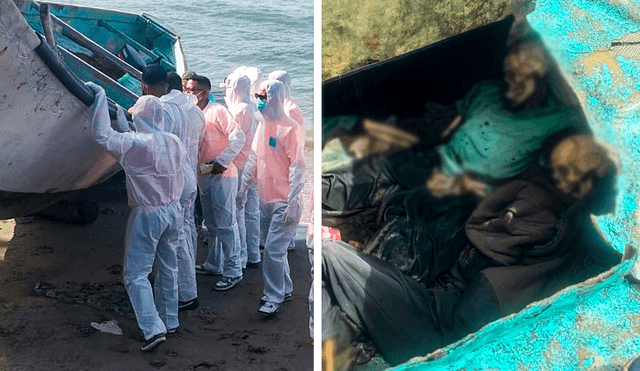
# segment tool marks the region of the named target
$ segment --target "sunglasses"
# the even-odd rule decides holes
[[[198,93],[204,91],[204,89],[200,88],[196,88],[194,89],[190,88],[186,88],[185,91],[191,93]]]

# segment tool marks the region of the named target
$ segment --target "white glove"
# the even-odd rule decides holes
[[[118,131],[119,132],[126,132],[130,131],[130,128],[129,123],[126,118],[124,109],[120,105],[116,105],[117,110],[116,111],[116,121],[114,127],[113,125],[114,130]]]
[[[237,211],[241,211],[244,207],[244,205],[246,201],[248,191],[248,187],[245,186],[241,186],[240,190],[239,190],[237,195],[236,202]]]
[[[103,89],[98,85],[90,81],[89,82],[85,82],[85,86],[86,86],[93,91],[94,95],[96,95],[100,93]]]
[[[298,202],[288,203],[282,215],[282,222],[284,226],[287,226],[298,222],[300,218],[301,214],[301,208]]]

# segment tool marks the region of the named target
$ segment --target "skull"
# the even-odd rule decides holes
[[[592,137],[585,135],[575,135],[563,139],[552,149],[549,160],[552,171],[552,176],[558,189],[563,192],[578,198],[583,198],[589,194],[594,186],[594,180],[596,177],[603,178],[616,167],[605,149],[596,143]]]
[[[527,42],[523,42],[513,46],[506,55],[504,63],[504,79],[507,85],[505,96],[510,102],[513,107],[520,107],[536,92],[538,80],[544,77],[547,73],[549,68],[547,56],[543,46],[539,43]]]

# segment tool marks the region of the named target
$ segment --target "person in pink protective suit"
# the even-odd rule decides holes
[[[153,96],[141,96],[133,107],[133,122],[137,132],[117,132],[111,128],[105,92],[101,87],[91,83],[86,83],[95,93],[95,101],[91,108],[91,134],[94,140],[118,160],[125,172],[128,201],[131,210],[125,233],[124,284],[132,304],[138,324],[146,340],[140,350],[149,351],[166,340],[166,333],[174,333],[178,328],[177,248],[180,229],[183,222],[183,213],[180,201],[184,186],[183,163],[186,159],[186,151],[180,139],[174,135],[163,131],[164,124],[161,101]],[[154,266],[154,260],[157,270],[153,291],[148,278]],[[118,109],[118,123],[124,122],[124,110]]]
[[[268,79],[280,81],[284,84],[284,94],[283,107],[287,116],[296,121],[299,125],[298,129],[301,140],[303,147],[306,143],[306,138],[304,124],[304,118],[301,110],[298,104],[292,99],[290,94],[291,84],[291,78],[288,72],[284,70],[275,70],[269,74]],[[288,250],[292,251],[295,247],[295,241],[293,237],[288,246]]]
[[[236,199],[238,188],[237,169],[233,162],[240,152],[245,142],[245,135],[224,106],[208,101],[208,93],[211,87],[209,79],[195,74],[187,83],[187,92],[194,94],[198,99],[198,106],[204,111],[205,125],[199,148],[199,170],[198,183],[205,222],[209,235],[209,253],[204,264],[196,266],[196,273],[222,275],[221,280],[215,284],[214,289],[220,291],[229,290],[242,280],[242,269],[239,251],[239,233],[236,215]]]
[[[284,86],[280,81],[268,80],[266,84],[266,104],[262,112],[265,122],[259,124],[252,145],[252,150],[245,168],[238,198],[238,206],[242,208],[242,203],[246,195],[246,191],[253,181],[257,181],[261,202],[264,208],[271,217],[271,221],[266,239],[262,270],[263,274],[263,295],[261,299],[262,304],[258,311],[261,315],[272,317],[279,311],[283,302],[292,295],[293,285],[290,277],[287,255],[287,247],[296,230],[301,214],[301,192],[304,183],[305,163],[302,144],[297,131],[297,123],[288,117],[283,109]]]
[[[225,100],[234,119],[245,134],[246,141],[240,153],[233,162],[238,170],[238,179],[242,179],[242,174],[250,152],[253,139],[259,122],[265,121],[250,97],[251,81],[243,72],[247,70],[238,68],[225,79],[224,85],[226,92]],[[240,237],[240,255],[243,269],[247,267],[258,268],[261,258],[259,247],[260,227],[260,204],[257,185],[255,185],[248,190],[246,200],[242,210],[237,210],[237,218]]]
[[[183,143],[188,155],[184,170],[185,178],[185,188],[181,198],[181,204],[184,210],[184,222],[181,232],[177,255],[178,262],[179,310],[188,310],[197,308],[199,304],[195,271],[197,248],[197,233],[195,219],[193,218],[197,193],[197,176],[198,150],[204,124],[204,114],[196,105],[196,97],[182,93],[182,81],[179,75],[171,71],[167,75],[168,85],[168,92],[160,97],[163,104],[163,108],[165,124],[165,131],[172,133],[179,137]]]

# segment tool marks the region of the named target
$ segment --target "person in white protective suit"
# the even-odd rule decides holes
[[[184,211],[184,222],[180,235],[180,239],[177,253],[178,263],[178,288],[179,298],[178,307],[179,311],[195,309],[199,305],[195,270],[197,250],[197,231],[194,216],[197,191],[197,176],[198,150],[205,119],[201,110],[196,106],[197,100],[194,96],[183,94],[182,89],[182,81],[180,75],[170,71],[167,75],[168,85],[168,93],[160,97],[163,107],[165,126],[165,130],[179,137],[184,145],[188,155],[184,165],[185,187],[180,201]]]
[[[302,139],[306,140],[304,133],[304,118],[301,110],[298,104],[292,99],[290,94],[291,86],[291,78],[288,72],[284,70],[275,70],[268,75],[268,80],[276,80],[282,82],[284,85],[284,93],[283,108],[285,112],[288,116],[299,124],[301,131]]]
[[[251,84],[250,93],[250,98],[253,103],[257,103],[256,93],[257,93],[262,82],[265,80],[261,72],[257,67],[245,66],[240,66],[233,71],[231,75],[238,74],[247,76],[249,79]],[[220,87],[227,89],[226,78],[224,82],[220,84]]]
[[[288,72],[284,70],[274,70],[268,76],[268,80],[276,80],[282,82],[284,85],[284,94],[283,107],[285,112],[288,116],[299,124],[298,128],[301,142],[303,143],[303,149],[306,144],[306,138],[304,124],[304,118],[301,110],[296,102],[292,99],[290,94],[291,84],[291,78]],[[291,251],[295,249],[295,234],[288,246],[288,250]]]
[[[268,80],[266,89],[267,99],[263,114],[266,123],[259,124],[252,146],[252,151],[244,170],[238,203],[241,208],[249,185],[253,182],[257,182],[262,205],[271,217],[271,221],[266,239],[262,270],[263,274],[263,295],[261,299],[262,304],[258,311],[261,315],[272,317],[279,311],[283,302],[291,298],[293,286],[290,276],[287,255],[287,246],[296,230],[301,214],[302,205],[301,194],[304,182],[305,164],[303,153],[303,147],[296,129],[297,123],[288,117],[283,108],[284,86],[280,81]]]
[[[224,106],[208,101],[208,92],[211,86],[209,81],[206,77],[195,75],[187,83],[187,91],[198,96],[198,106],[204,111],[205,125],[199,148],[199,170],[198,183],[203,210],[204,222],[209,234],[209,252],[204,264],[196,266],[196,273],[205,274],[222,275],[222,279],[215,284],[214,289],[220,291],[229,290],[243,279],[239,247],[239,233],[236,215],[236,200],[238,185],[237,169],[233,162],[240,152],[245,142],[245,135]]]
[[[245,143],[240,153],[233,162],[238,170],[238,179],[240,180],[251,149],[251,145],[259,122],[264,120],[257,107],[250,99],[251,83],[249,77],[245,75],[237,69],[226,78],[224,84],[226,92],[225,100],[234,119],[245,134]],[[237,210],[237,217],[240,239],[240,255],[243,269],[247,267],[258,268],[261,258],[259,247],[260,227],[260,203],[257,185],[254,184],[247,192],[247,196],[241,210]]]
[[[180,228],[183,222],[183,212],[179,201],[184,187],[183,163],[186,159],[186,151],[180,140],[174,135],[163,131],[164,122],[161,101],[153,96],[142,96],[133,107],[133,122],[137,132],[117,132],[111,128],[105,91],[93,83],[86,83],[95,93],[95,101],[91,108],[91,134],[94,140],[118,160],[125,172],[128,201],[131,210],[125,233],[124,284],[132,304],[138,324],[146,340],[140,350],[147,352],[166,340],[166,334],[176,333],[179,325],[178,314],[177,260],[176,253]],[[148,278],[155,262],[157,270],[153,291]],[[126,126],[124,111],[118,108],[118,126]]]

